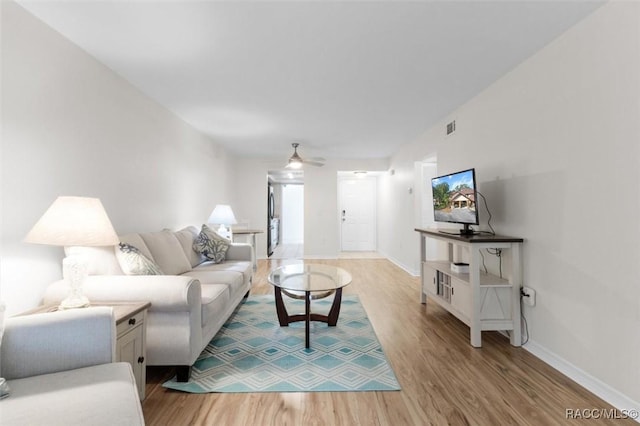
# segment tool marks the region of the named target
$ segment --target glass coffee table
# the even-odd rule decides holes
[[[352,279],[351,275],[344,269],[330,265],[312,264],[293,264],[279,267],[270,272],[268,282],[274,286],[276,309],[280,326],[286,326],[294,322],[305,321],[305,347],[310,348],[310,321],[324,322],[331,326],[336,326],[339,314],[342,294],[342,289],[350,283]],[[335,293],[334,299],[328,315],[311,313],[311,300],[327,297]],[[305,300],[305,314],[288,315],[282,296],[283,293],[292,298]]]

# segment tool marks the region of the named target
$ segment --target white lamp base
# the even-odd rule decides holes
[[[61,310],[68,309],[82,308],[90,306],[90,302],[88,298],[82,294],[82,286],[86,276],[88,268],[86,260],[80,255],[69,255],[63,259],[63,276],[70,288],[70,292],[67,298],[62,301],[58,308]]]
[[[71,295],[62,301],[58,307],[59,310],[82,308],[89,307],[90,303],[89,299],[85,295],[79,294],[81,295]]]
[[[232,241],[232,231],[231,227],[228,227],[222,224],[219,227],[216,232],[221,236],[231,241]]]

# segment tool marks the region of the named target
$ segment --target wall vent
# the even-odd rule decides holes
[[[456,131],[456,125],[455,120],[447,124],[446,129],[446,135],[449,135]]]

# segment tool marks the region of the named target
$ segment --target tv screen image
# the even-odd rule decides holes
[[[465,229],[468,229],[468,225],[477,225],[479,224],[476,206],[477,194],[475,178],[475,168],[432,178],[432,189],[434,209],[434,219],[438,222],[444,222],[465,224]]]

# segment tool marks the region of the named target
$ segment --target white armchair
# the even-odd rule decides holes
[[[94,425],[144,425],[144,420],[133,373],[128,363],[114,363],[116,327],[111,307],[90,308],[7,318],[0,348],[0,375],[6,379],[10,388],[10,396],[0,401],[1,424]]]

